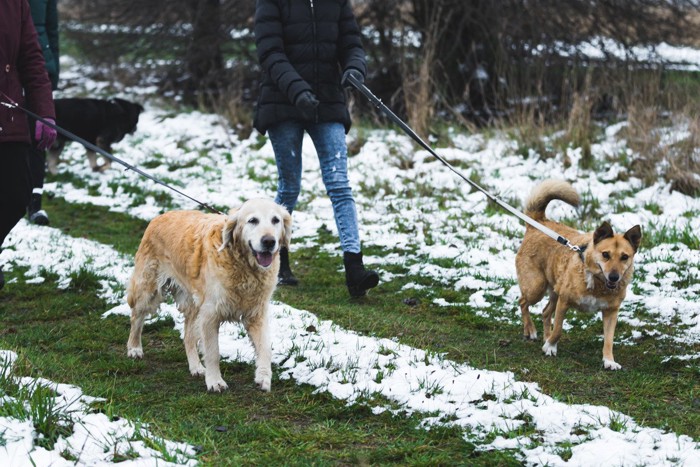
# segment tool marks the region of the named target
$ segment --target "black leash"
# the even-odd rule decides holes
[[[452,165],[439,155],[426,143],[404,122],[363,84],[351,74],[347,78],[350,83],[366,97],[377,107],[381,109],[395,123],[414,140],[454,173],[494,202],[523,221],[575,252],[581,252],[581,248],[573,244],[568,240],[556,232],[526,215],[490,193],[456,169]]]
[[[3,97],[10,102],[4,102],[0,101],[0,104],[11,109],[16,109],[20,110],[33,118],[54,129],[71,140],[79,143],[91,150],[116,163],[123,165],[127,170],[131,170],[140,175],[166,188],[171,190],[203,207],[213,213],[224,214],[220,211],[205,203],[201,202],[172,186],[162,181],[134,166],[118,158],[80,137],[41,117],[27,109],[22,107],[3,92],[0,91]]]

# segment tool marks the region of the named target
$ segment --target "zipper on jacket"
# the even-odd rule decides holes
[[[317,32],[314,3],[314,0],[310,0],[310,5],[312,24],[312,36],[314,52],[314,89],[318,90],[318,53]],[[318,106],[314,111],[314,123],[318,123]]]

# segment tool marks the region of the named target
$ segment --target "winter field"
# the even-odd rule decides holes
[[[421,430],[457,426],[465,440],[483,451],[508,450],[517,461],[529,465],[700,465],[700,442],[685,434],[657,428],[603,405],[568,403],[567,398],[546,393],[538,383],[522,378],[528,371],[493,371],[449,354],[403,344],[401,336],[378,337],[318,317],[320,310],[302,309],[277,300],[271,305],[273,329],[273,394],[277,381],[290,380],[356,406],[368,406],[373,413],[421,417]],[[645,240],[636,260],[635,278],[622,307],[615,342],[616,355],[625,372],[624,350],[653,339],[665,352],[648,358],[695,376],[694,395],[698,397],[700,374],[700,200],[674,191],[662,180],[646,187],[641,180],[625,176],[625,162],[635,157],[624,140],[624,122],[605,127],[592,150],[595,169],[580,169],[581,149],[572,147],[544,159],[505,134],[449,133],[449,144],[435,143],[436,151],[480,184],[518,208],[532,188],[544,178],[566,178],[584,196],[579,212],[555,201],[547,215],[587,230],[608,219],[617,232],[641,224]],[[366,262],[381,274],[380,289],[400,280],[404,294],[419,293],[428,309],[453,310],[516,330],[520,319],[514,260],[525,227],[514,217],[491,205],[399,131],[356,126],[347,137],[357,151],[348,161],[356,199]],[[193,112],[174,112],[150,97],[151,89],[117,89],[116,95],[146,104],[136,133],[115,146],[115,155],[213,206],[224,208],[254,197],[275,197],[276,174],[270,142],[256,133],[241,141],[217,116]],[[180,439],[165,440],[153,434],[147,424],[92,411],[96,397],[65,381],[57,383],[38,377],[9,375],[20,348],[5,347],[2,408],[31,404],[32,394],[43,391],[52,408],[73,431],[48,447],[38,442],[35,413],[3,410],[0,419],[0,465],[197,465],[197,449]],[[103,326],[128,325],[129,310],[124,295],[134,258],[94,239],[70,236],[56,227],[34,227],[23,220],[9,236],[0,259],[10,280],[2,294],[19,282],[40,283],[55,277],[58,295],[85,269],[99,277]],[[46,192],[71,203],[99,206],[147,221],[167,209],[195,209],[194,203],[115,164],[103,174],[91,173],[82,148],[74,144],[65,149],[59,176],[45,185]],[[292,253],[315,248],[341,261],[330,203],[324,192],[312,144],[304,145],[304,178],[299,206],[294,215]],[[224,360],[253,365],[253,350],[240,326],[226,323],[219,335]],[[110,84],[83,80],[70,60],[64,61],[64,95],[114,95]],[[593,327],[602,331],[600,316],[569,312],[564,337]],[[691,130],[684,121],[658,129],[667,145],[685,139]],[[601,337],[585,354],[573,350],[556,358],[600,362]],[[183,319],[169,304],[151,321],[169,323],[182,335]],[[536,344],[528,347],[533,363],[544,358]],[[11,302],[2,301],[0,317],[13,312]],[[503,339],[520,339],[517,330]],[[537,322],[544,302],[534,311]]]

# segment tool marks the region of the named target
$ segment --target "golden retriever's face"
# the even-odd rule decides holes
[[[621,280],[633,265],[634,256],[640,244],[642,235],[640,227],[636,226],[627,231],[624,235],[614,233],[611,226],[605,221],[594,233],[594,248],[592,254],[593,261],[603,275],[607,289],[614,289],[618,287]]]
[[[230,215],[223,232],[223,240],[222,249],[229,244],[237,246],[242,250],[247,250],[258,266],[267,270],[272,264],[275,256],[281,247],[289,245],[291,234],[291,217],[285,208],[268,199],[254,199],[245,202],[241,207]]]

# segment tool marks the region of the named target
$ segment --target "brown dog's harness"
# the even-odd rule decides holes
[[[587,249],[588,245],[586,244],[587,245],[582,245],[578,246],[578,250],[574,250],[577,251],[579,258],[580,256],[581,261],[585,263],[585,257],[584,259],[585,250]]]

